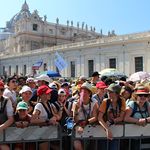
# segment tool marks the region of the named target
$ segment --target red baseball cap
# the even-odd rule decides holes
[[[40,86],[37,90],[37,95],[39,96],[43,94],[47,94],[51,93],[52,89],[51,89],[47,86],[45,85]]]
[[[1,80],[0,82],[0,87],[1,85],[4,89],[4,84]]]
[[[99,81],[98,83],[97,81],[96,87],[102,89],[108,88],[107,87],[107,86],[103,81]]]

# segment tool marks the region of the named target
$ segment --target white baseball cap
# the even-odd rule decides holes
[[[28,83],[35,82],[34,78],[30,77],[31,78],[27,78],[26,83]]]
[[[63,89],[59,89],[58,91],[58,95],[66,95],[66,91]]]
[[[20,94],[24,93],[25,92],[30,91],[32,94],[32,91],[30,87],[25,85],[26,86],[23,86],[19,93]]]
[[[53,82],[49,84],[49,87],[52,89],[57,89],[57,85]]]

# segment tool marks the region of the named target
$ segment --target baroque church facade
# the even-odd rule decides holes
[[[25,1],[20,12],[15,15],[11,20],[7,22],[5,28],[1,28],[0,37],[0,75],[10,75],[17,74],[30,75],[37,74],[43,71],[49,70],[58,71],[57,67],[55,65],[55,53],[58,52],[67,63],[67,67],[60,72],[61,75],[65,77],[77,77],[83,75],[89,77],[93,71],[99,71],[105,68],[116,68],[120,71],[125,73],[128,76],[133,73],[137,71],[146,71],[150,72],[150,67],[149,69],[150,61],[150,32],[146,32],[133,34],[123,35],[115,35],[114,31],[113,31],[107,35],[103,35],[102,30],[100,34],[96,32],[95,28],[88,29],[88,26],[82,23],[81,28],[78,22],[76,27],[74,26],[73,21],[69,22],[68,20],[66,25],[61,25],[58,18],[56,19],[56,23],[51,23],[47,21],[47,17],[45,15],[43,18],[38,15],[38,11],[36,10],[32,13],[30,12],[28,4]],[[42,66],[38,70],[32,67],[34,64],[40,60],[43,60]]]

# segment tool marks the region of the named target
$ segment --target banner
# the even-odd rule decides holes
[[[67,63],[63,58],[63,56],[62,58],[58,52],[57,53],[56,51],[54,60],[55,66],[59,69],[57,70],[61,71],[67,67]]]
[[[42,65],[43,64],[43,60],[41,60],[37,61],[34,65],[33,63],[32,70],[39,70],[39,69]]]

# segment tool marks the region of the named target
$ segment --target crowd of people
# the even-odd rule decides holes
[[[80,76],[77,80],[69,81],[63,78],[60,78],[56,80],[52,80],[48,75],[43,74],[35,78],[31,77],[26,77],[10,76],[5,81],[1,78],[0,85],[0,132],[12,125],[14,125],[19,128],[25,128],[33,124],[40,125],[56,125],[60,124],[66,136],[64,136],[64,149],[69,149],[69,141],[72,129],[74,128],[79,134],[83,133],[85,126],[89,124],[99,124],[105,129],[108,142],[108,150],[119,150],[121,146],[117,139],[113,139],[113,135],[110,126],[114,124],[125,122],[134,123],[138,125],[143,126],[150,122],[150,107],[149,103],[150,99],[150,87],[149,82],[137,81],[139,82],[126,81],[126,78],[123,77],[113,81],[112,78],[104,76],[100,77],[99,72],[94,72],[89,80],[84,76]],[[74,140],[74,150],[81,150],[86,149],[85,146],[89,149],[88,143],[84,144],[82,140]],[[39,142],[39,150],[43,149],[47,150],[49,146],[48,141],[43,142]],[[106,149],[107,140],[99,141],[98,145],[100,149]],[[17,143],[13,145],[14,150],[23,150],[23,143]],[[132,149],[138,150],[140,146],[138,140],[133,140]],[[8,150],[11,148],[6,144],[0,144],[0,150]],[[26,143],[26,149],[34,149],[34,143]],[[52,142],[51,149],[59,149],[57,142]]]

